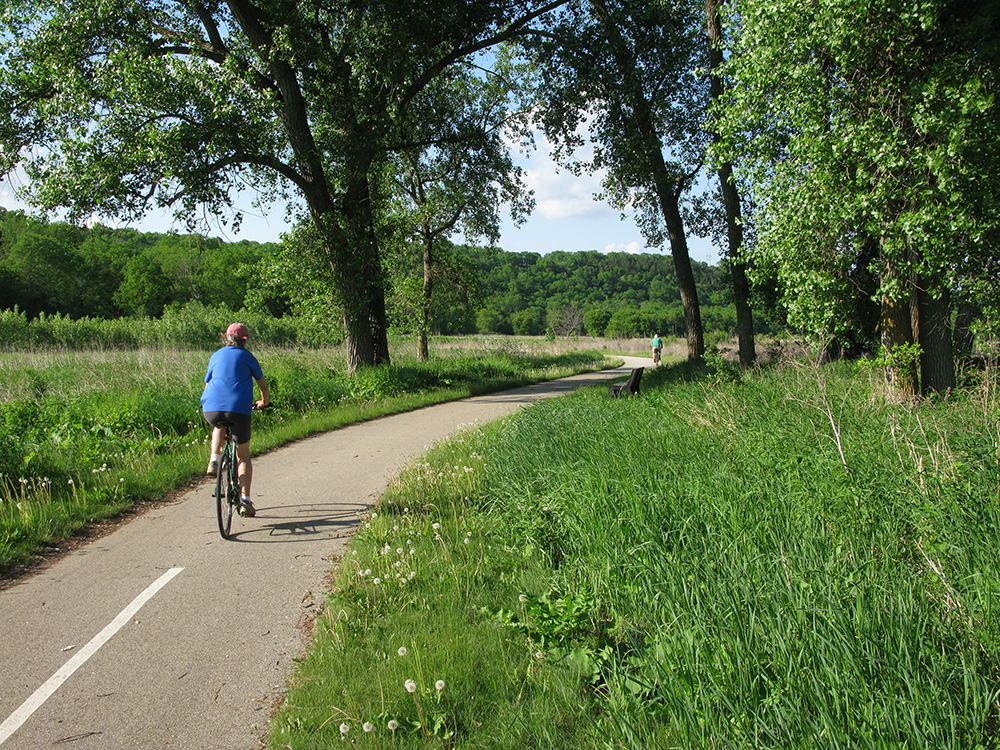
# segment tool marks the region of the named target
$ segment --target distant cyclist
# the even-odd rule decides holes
[[[651,343],[653,354],[653,365],[659,365],[661,359],[662,341],[658,333],[652,339]]]
[[[213,427],[210,458],[207,473],[217,475],[219,458],[222,451],[226,422],[230,425],[236,444],[242,510],[245,516],[251,517],[256,514],[251,499],[252,465],[249,448],[251,433],[251,415],[253,407],[262,408],[269,404],[269,390],[260,363],[245,347],[250,334],[243,323],[233,323],[227,329],[223,337],[224,346],[212,355],[208,365],[201,402],[204,417]],[[254,380],[259,385],[261,398],[254,403]]]

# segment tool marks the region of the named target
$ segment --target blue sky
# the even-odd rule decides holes
[[[525,170],[527,186],[535,192],[536,209],[526,223],[517,228],[507,216],[499,244],[504,250],[515,252],[529,251],[545,253],[557,250],[575,251],[594,250],[605,252],[665,252],[660,248],[647,248],[641,233],[632,219],[622,220],[619,211],[593,197],[600,189],[601,175],[576,176],[566,170],[560,170],[550,157],[543,138],[539,138],[538,151],[518,157],[517,162]],[[719,261],[718,251],[708,239],[688,236],[689,249],[692,259],[713,264]]]
[[[517,226],[507,216],[504,221],[499,246],[510,252],[536,252],[597,250],[603,252],[665,252],[659,248],[647,248],[640,232],[631,219],[622,220],[618,211],[606,204],[595,200],[593,196],[600,188],[600,175],[576,176],[566,170],[560,170],[549,157],[544,139],[539,139],[538,151],[517,157],[517,163],[524,168],[527,185],[535,193],[536,209],[524,224]],[[216,226],[211,233],[229,240],[277,241],[290,227],[286,224],[284,206],[277,206],[265,216],[253,208],[247,208],[240,232],[236,233]],[[141,230],[163,232],[173,229],[184,233],[185,227],[174,224],[169,212],[154,211],[136,227]],[[689,247],[692,259],[715,264],[719,258],[717,250],[708,240],[689,236]],[[22,208],[15,196],[14,185],[18,184],[16,175],[9,180],[0,181],[0,206],[10,209]]]

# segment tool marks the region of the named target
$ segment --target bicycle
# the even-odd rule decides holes
[[[661,359],[661,348],[653,348],[653,366],[659,366]]]
[[[240,490],[238,474],[238,463],[236,455],[236,442],[232,435],[230,422],[220,426],[225,426],[224,445],[218,463],[215,494],[216,500],[218,524],[221,537],[229,540],[234,509],[242,515],[242,509],[240,505]]]
[[[225,539],[229,539],[232,525],[232,518],[234,510],[238,515],[243,516],[236,450],[236,441],[231,433],[232,424],[226,420],[217,424],[225,429],[223,450],[219,458],[215,491],[218,525],[221,536]]]

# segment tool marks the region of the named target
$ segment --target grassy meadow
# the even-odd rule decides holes
[[[987,748],[997,747],[1000,682],[1000,413],[995,372],[973,375],[965,389],[946,400],[890,405],[876,376],[858,365],[790,366],[741,374],[719,363],[714,372],[673,365],[647,372],[639,398],[612,400],[599,387],[539,404],[438,447],[404,474],[366,518],[339,564],[327,607],[315,625],[314,640],[270,729],[269,746],[294,750],[334,747],[342,740],[360,748]]]
[[[67,538],[86,524],[115,515],[141,501],[158,498],[204,472],[209,431],[201,416],[199,398],[211,350],[172,345],[152,348],[0,351],[0,574]],[[430,362],[416,362],[414,341],[393,341],[394,365],[361,370],[354,378],[346,375],[344,348],[251,347],[265,370],[275,408],[256,416],[252,448],[258,453],[310,434],[390,413],[606,366],[603,351],[567,351],[546,342],[479,338],[471,342],[433,341]]]

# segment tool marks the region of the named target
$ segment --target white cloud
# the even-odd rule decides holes
[[[554,221],[583,218],[615,218],[618,214],[608,205],[595,199],[594,194],[600,191],[603,173],[575,175],[568,170],[560,168],[552,158],[551,143],[540,133],[536,133],[537,150],[524,154],[517,160],[524,170],[525,183],[534,193],[537,213],[541,218]],[[588,158],[586,146],[579,155],[583,158]]]
[[[604,248],[604,253],[623,252],[631,254],[636,254],[645,252],[649,252],[643,243],[637,241],[633,241],[626,244],[618,244],[614,243],[606,245]]]
[[[1,207],[7,210],[17,210],[23,208],[23,204],[17,200],[13,190],[7,185],[3,185],[0,189],[0,207]]]

